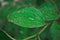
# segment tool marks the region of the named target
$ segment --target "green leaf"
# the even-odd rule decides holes
[[[9,23],[5,23],[4,27],[5,26],[3,29],[4,30],[9,34],[14,37],[17,33],[18,34],[20,29],[19,26],[16,25],[12,23],[7,22]]]
[[[52,24],[48,25],[48,26],[44,31],[43,33],[42,31],[42,34],[40,36],[42,40],[51,40],[50,31],[50,25]]]
[[[18,25],[23,27],[32,28],[40,27],[45,25],[45,23],[42,13],[37,10],[36,8],[32,7],[28,8],[25,8],[20,10],[13,13],[8,16],[8,21]]]
[[[15,38],[18,40],[22,40],[28,37],[38,33],[40,31],[39,28],[33,29],[25,28],[21,28],[22,33],[17,33],[19,34],[15,35]]]
[[[28,33],[28,28],[23,28],[12,23],[8,23],[10,22],[6,23],[5,22],[5,27],[2,29],[4,30],[11,36],[16,39],[18,40],[19,38],[19,40],[24,38],[27,37]]]
[[[53,23],[50,30],[51,32],[52,40],[60,40],[60,23],[56,22],[53,22]]]
[[[33,35],[39,32],[40,30],[40,28],[26,28],[18,26],[12,23],[8,23],[10,22],[6,23],[5,22],[5,27],[2,29],[4,30],[11,36],[16,39],[19,40],[17,39],[21,40],[28,37]]]
[[[58,16],[58,15],[57,11],[53,5],[54,4],[49,3],[51,2],[46,2],[46,3],[41,5],[39,9],[42,14],[44,15],[45,21],[56,20]]]
[[[0,12],[0,19],[6,19],[8,14],[10,14],[18,9],[16,8],[18,7],[9,5],[9,8],[8,6],[1,9]]]
[[[0,30],[0,40],[13,40],[9,38],[4,32]]]
[[[6,17],[7,13],[6,11],[8,10],[5,8],[3,9],[1,9],[0,12],[0,19],[4,19]]]

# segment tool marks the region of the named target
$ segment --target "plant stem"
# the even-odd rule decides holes
[[[50,23],[49,23],[37,34],[39,35],[47,28]],[[38,35],[36,34],[33,35],[28,37],[22,40],[27,40],[32,38]]]
[[[0,30],[1,30],[10,38],[13,40],[17,40],[12,37],[5,31],[1,29]]]

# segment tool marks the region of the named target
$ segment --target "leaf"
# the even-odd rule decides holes
[[[50,34],[51,36],[50,31],[50,25],[52,24],[48,25],[48,26],[44,31],[43,33],[42,31],[42,34],[40,36],[42,40],[51,40],[51,38]]]
[[[5,8],[3,9],[1,9],[0,12],[0,19],[4,19],[6,17],[7,11],[6,13],[7,9]]]
[[[41,11],[40,13],[36,8],[33,7],[29,7],[31,8],[25,8],[20,10],[13,13],[8,16],[8,21],[18,25],[23,27],[32,28],[40,27],[45,25],[45,23],[42,13],[41,15]]]
[[[16,39],[21,39],[26,37],[28,32],[27,33],[28,29],[26,28],[22,28],[12,23],[8,23],[10,22],[6,23],[4,29],[2,30],[4,30],[11,36]]]
[[[11,36],[16,39],[19,40],[17,39],[22,39],[26,37],[27,37],[28,29],[29,28],[23,28],[12,23],[8,23],[10,22],[6,23],[5,22],[5,27],[2,29],[4,30]]]
[[[20,28],[22,33],[19,33],[13,37],[18,40],[22,40],[33,35],[38,33],[40,31],[39,28],[32,29],[26,28]]]
[[[9,23],[5,23],[4,27],[5,26],[3,29],[4,30],[13,37],[17,34],[18,34],[20,29],[19,26],[16,25],[12,23],[7,22]]]
[[[4,32],[0,30],[0,40],[13,40],[9,38]]]
[[[40,28],[24,28],[16,25],[12,23],[8,23],[10,22],[6,23],[5,22],[5,27],[2,29],[4,30],[11,36],[16,39],[19,40],[17,39],[21,40],[28,37],[33,35],[39,32],[40,30]]]
[[[53,21],[53,23],[50,30],[51,32],[52,40],[60,40],[60,23],[59,23],[55,21],[54,23]]]
[[[39,28],[34,29],[32,30],[33,29],[22,28],[22,32],[24,32],[22,34],[18,34],[14,37],[17,39],[23,40],[24,39],[33,35],[38,33],[40,31]]]
[[[8,5],[11,7],[8,7],[8,6],[1,9],[0,12],[0,19],[6,19],[8,14],[10,14],[18,9],[16,8],[18,7],[14,6]]]
[[[42,14],[44,15],[45,21],[56,20],[58,16],[58,15],[57,11],[53,5],[54,4],[49,3],[51,2],[46,2],[46,3],[41,5],[39,9]]]

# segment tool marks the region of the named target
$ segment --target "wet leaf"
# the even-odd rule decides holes
[[[25,8],[20,10],[13,13],[8,16],[8,21],[18,25],[23,27],[32,28],[40,27],[45,25],[44,19],[42,13],[41,15],[41,11],[40,13],[36,8],[32,7],[28,8]]]

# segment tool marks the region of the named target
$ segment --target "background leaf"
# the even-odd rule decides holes
[[[60,40],[60,22],[53,22],[53,23],[50,30],[51,30],[51,32],[52,40]]]
[[[48,2],[47,2],[43,4],[42,4],[39,9],[42,14],[43,14],[46,21],[55,20],[57,19],[58,15],[58,14],[54,6],[52,6],[54,5]]]

